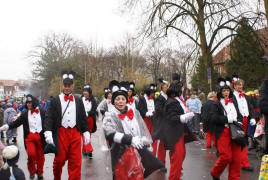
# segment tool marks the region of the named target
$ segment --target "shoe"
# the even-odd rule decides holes
[[[164,167],[164,168],[159,169],[160,172],[167,173],[167,168]]]
[[[213,147],[210,146],[205,147],[209,149]]]
[[[212,175],[212,172],[211,175],[213,179],[214,180],[220,180],[220,178],[216,178],[216,177]]]
[[[93,157],[93,156],[92,152],[88,152],[88,156],[91,160]]]
[[[242,170],[251,172],[254,171],[254,168],[250,167],[243,167]]]
[[[35,178],[35,174],[30,174],[30,179],[34,179]]]
[[[38,180],[43,180],[43,174],[38,174]]]

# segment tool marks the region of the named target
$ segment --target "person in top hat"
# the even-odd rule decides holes
[[[71,71],[63,71],[62,74],[63,82],[62,86],[63,92],[51,100],[51,103],[46,114],[46,118],[44,128],[45,139],[48,144],[45,149],[45,153],[54,152],[55,156],[53,164],[53,172],[55,180],[61,180],[62,168],[68,159],[68,168],[69,180],[76,180],[81,179],[81,134],[83,135],[86,146],[90,141],[90,134],[88,129],[87,118],[84,107],[82,99],[72,94],[74,87],[73,81],[75,73]],[[52,146],[55,147],[54,149],[48,148]]]
[[[97,105],[95,99],[92,94],[92,90],[90,84],[86,84],[88,85],[85,85],[83,91],[83,95],[82,99],[87,117],[87,121],[88,127],[90,134],[95,132],[97,129],[96,122],[96,118],[97,110],[96,112]],[[85,141],[83,137],[83,144],[82,151],[84,154],[89,156],[89,158],[92,158],[92,154],[93,150],[92,145],[90,142],[86,145],[85,146]]]
[[[107,139],[111,148],[111,156],[113,175],[113,180],[142,180],[156,170],[162,168],[163,164],[157,159],[153,156],[151,152],[147,150],[147,146],[148,148],[152,142],[150,134],[143,120],[138,111],[127,106],[128,97],[127,92],[126,82],[119,82],[114,80],[110,82],[109,86],[112,91],[112,103],[115,107],[111,112],[106,112],[103,121],[103,128]]]
[[[217,149],[219,153],[218,159],[215,163],[211,171],[211,174],[214,180],[219,180],[221,175],[227,166],[229,165],[229,171],[228,180],[240,180],[240,172],[241,150],[241,145],[233,141],[231,137],[229,126],[231,124],[240,124],[242,127],[242,116],[239,111],[237,102],[233,100],[233,93],[230,87],[231,83],[230,81],[223,78],[219,78],[218,81],[219,87],[219,91],[217,95],[218,101],[214,106],[211,111],[211,121],[214,126],[214,131]]]
[[[252,106],[251,106],[249,97],[245,94],[243,93],[243,89],[244,81],[236,76],[234,77],[233,75],[233,84],[234,90],[233,95],[234,93],[233,100],[238,104],[239,112],[242,114],[243,118],[243,129],[245,133],[246,135],[249,128],[253,128],[256,124],[256,121],[254,115]],[[250,163],[248,157],[247,151],[247,147],[246,147],[242,149],[241,166],[242,170],[248,171],[252,171],[254,170],[251,166],[250,168]]]
[[[135,109],[136,109],[136,108],[138,104],[138,100],[135,96],[135,84],[134,82],[130,82],[127,87],[128,87],[128,102],[127,104],[130,108]]]
[[[139,111],[152,137],[153,130],[153,126],[152,119],[155,112],[155,105],[154,100],[156,89],[156,85],[154,84],[150,84],[148,88],[145,91],[144,95],[140,97],[139,102],[137,108]],[[156,157],[157,143],[157,142],[152,143],[153,153]]]
[[[164,108],[168,97],[166,93],[167,93],[167,89],[169,88],[169,82],[163,79],[164,78],[159,78],[160,88],[160,94],[155,100],[155,113],[153,119],[153,133],[152,137],[153,141],[161,140],[160,141],[158,145],[157,158],[163,162],[163,164],[165,164],[166,156],[166,151],[164,147],[163,138],[163,134],[164,136],[162,129],[163,131],[164,124],[166,121]]]
[[[41,108],[38,107],[38,101],[35,97],[30,94],[29,93],[26,97],[26,111],[22,112],[22,114],[16,120],[12,122],[8,125],[7,124],[1,127],[0,130],[5,130],[16,128],[23,124],[24,134],[24,142],[26,150],[28,157],[28,164],[27,162],[29,172],[30,174],[30,179],[34,179],[35,178],[35,174],[37,174],[38,178],[39,179],[43,179],[43,169],[45,160],[43,152],[44,147],[45,143],[44,138],[44,131],[43,131],[45,116],[45,111]]]
[[[176,180],[180,179],[182,167],[183,162],[186,155],[185,142],[186,144],[185,137],[184,139],[186,130],[188,131],[187,122],[192,120],[194,113],[189,111],[186,106],[186,104],[181,98],[183,90],[183,84],[180,80],[180,76],[177,74],[173,74],[173,81],[167,90],[167,94],[168,98],[164,108],[166,120],[165,121],[163,131],[164,135],[163,139],[165,148],[170,151],[170,167],[169,180]]]
[[[14,145],[10,145],[12,146],[8,146],[3,149],[2,156],[5,164],[4,165],[1,169],[0,167],[0,179],[3,180],[14,180],[12,179],[19,180],[25,180],[25,175],[23,171],[19,168],[17,164],[19,159],[19,152],[18,148]]]
[[[100,104],[98,105],[97,110],[99,112],[99,116],[102,117],[100,116],[104,116],[105,112],[109,112],[110,111],[114,108],[111,102],[112,94],[111,90],[108,88],[104,88],[104,98]],[[101,119],[103,118],[101,118],[99,118]]]

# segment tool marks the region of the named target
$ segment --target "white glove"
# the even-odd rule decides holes
[[[89,144],[90,140],[90,133],[87,131],[83,133],[85,145]]]
[[[137,149],[142,149],[143,147],[143,143],[141,139],[142,138],[135,136],[137,137],[132,137],[132,139],[131,146],[135,147]]]
[[[150,141],[147,137],[143,136],[141,139],[141,140],[143,144],[144,145],[148,145],[152,144],[151,139]]]
[[[146,115],[144,116],[149,117],[153,116],[153,113],[151,111],[146,112]]]
[[[252,126],[256,125],[256,120],[254,119],[250,119],[250,125]]]
[[[1,127],[0,128],[0,132],[3,131],[7,131],[9,128],[8,124],[6,124]]]
[[[55,145],[52,137],[52,131],[45,131],[44,134],[46,143],[49,144]]]
[[[180,120],[182,123],[186,123],[194,117],[194,113],[192,112],[188,112],[190,113],[186,113],[182,115],[180,115]]]

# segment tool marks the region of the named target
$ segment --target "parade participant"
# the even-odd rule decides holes
[[[113,176],[113,180],[142,180],[156,170],[163,167],[162,163],[152,155],[153,154],[146,149],[152,142],[150,134],[143,120],[138,111],[127,106],[128,97],[127,92],[126,82],[122,82],[120,83],[115,80],[111,81],[109,86],[112,91],[112,104],[116,107],[110,112],[106,112],[103,122],[103,128],[107,139],[111,148],[111,153]],[[145,170],[143,173],[143,167]]]
[[[169,180],[179,180],[181,176],[182,165],[186,155],[185,145],[184,138],[184,132],[187,127],[187,122],[191,120],[194,116],[194,112],[188,112],[185,103],[180,99],[182,92],[183,85],[180,81],[180,76],[177,74],[173,74],[173,81],[167,90],[167,94],[168,98],[165,107],[165,115],[166,119],[164,125],[164,144],[166,149],[171,151],[169,152],[170,159],[170,167]]]
[[[82,99],[87,117],[87,122],[90,135],[95,132],[96,132],[97,127],[96,124],[96,116],[97,112],[96,111],[97,105],[95,99],[92,94],[92,90],[90,84],[84,86],[83,95]],[[83,137],[83,145],[82,150],[83,154],[88,155],[90,159],[91,157],[92,159],[92,154],[93,150],[91,142],[90,142],[86,145],[85,146],[85,141]]]
[[[153,141],[157,141],[159,139],[160,141],[158,145],[157,152],[157,158],[163,162],[163,164],[165,164],[166,156],[166,151],[164,147],[163,138],[163,130],[164,124],[166,121],[164,107],[168,97],[166,93],[169,86],[169,82],[163,79],[164,78],[159,78],[160,86],[160,95],[156,98],[155,103],[155,114],[153,118],[153,137],[152,135]]]
[[[128,104],[127,102],[128,107],[133,108],[131,109],[136,109],[137,105],[138,105],[138,101],[136,97],[135,96],[135,84],[134,82],[130,82],[128,88]]]
[[[25,180],[25,176],[23,171],[19,168],[17,164],[19,159],[19,152],[18,148],[14,145],[9,146],[5,147],[2,153],[3,159],[5,164],[4,164],[2,168],[0,168],[0,179],[3,180]]]
[[[229,82],[226,83],[225,78],[218,78],[219,87],[219,91],[217,95],[219,101],[215,105],[211,113],[211,118],[212,122],[215,126],[214,131],[217,149],[219,153],[219,157],[211,171],[211,174],[214,180],[219,180],[221,175],[226,167],[229,165],[229,171],[228,180],[240,180],[240,173],[241,145],[239,145],[232,140],[230,134],[229,124],[233,124],[233,122],[239,122],[242,126],[242,116],[239,111],[237,103],[232,101],[233,95]]]
[[[22,113],[16,120],[7,125],[7,124],[1,127],[0,130],[1,130],[5,131],[9,129],[13,129],[18,127],[23,124],[24,138],[24,142],[26,150],[28,157],[28,164],[27,162],[29,172],[30,174],[30,179],[34,179],[35,178],[35,174],[37,174],[38,178],[39,179],[43,179],[43,169],[45,160],[43,152],[43,147],[45,143],[44,138],[43,130],[45,115],[45,111],[41,108],[38,107],[38,100],[30,94],[29,93],[26,97],[26,106],[27,110]]]
[[[0,107],[0,126],[4,125],[3,124],[4,116],[4,109],[3,111],[2,107]],[[0,133],[1,138],[4,138],[4,134],[5,133],[1,132]]]
[[[248,127],[248,123],[251,126],[255,126],[256,124],[256,122],[253,114],[253,110],[251,105],[249,102],[249,98],[243,93],[243,89],[244,81],[241,79],[233,78],[233,82],[234,92],[233,101],[237,104],[238,104],[239,111],[243,117],[243,126],[242,126],[245,133],[246,135],[247,133]],[[250,163],[248,158],[247,147],[246,147],[242,149],[241,166],[242,170],[249,171],[253,171],[253,169],[254,168],[250,167]]]
[[[97,109],[98,113],[99,111],[99,116],[103,115],[102,116],[106,113],[105,112],[109,111],[107,112],[109,112],[114,108],[111,102],[112,94],[111,90],[108,88],[104,88],[104,93],[105,91],[104,98],[98,106]]]
[[[207,148],[211,148],[211,141],[213,141],[213,146],[215,146],[215,140],[214,129],[214,125],[211,121],[211,112],[213,108],[215,105],[215,99],[217,96],[215,92],[210,92],[208,95],[207,99],[209,99],[202,105],[201,112],[201,119],[203,123],[203,131],[205,132],[206,136],[206,146]]]
[[[15,119],[15,118],[17,114],[16,110],[13,109],[15,108],[13,108],[11,103],[9,102],[7,103],[6,104],[6,108],[4,112],[4,124],[10,125]],[[7,130],[6,135],[6,143],[9,144],[11,139],[12,139],[12,142],[15,143],[17,142],[17,128],[15,128]]]
[[[152,118],[155,112],[154,95],[155,97],[156,85],[154,84],[150,84],[148,88],[145,91],[144,95],[140,97],[139,102],[137,108],[141,115],[152,137],[153,130],[153,127]],[[153,153],[156,157],[157,145],[157,141],[155,141],[152,145],[153,151]]]
[[[74,87],[73,81],[75,73],[71,71],[63,71],[62,74],[63,82],[62,86],[63,92],[51,100],[51,103],[46,114],[46,118],[44,126],[45,135],[45,139],[48,144],[45,148],[44,153],[54,152],[55,156],[53,164],[53,172],[55,180],[61,180],[62,168],[68,159],[68,168],[69,180],[77,180],[81,179],[81,135],[82,133],[85,140],[85,146],[90,142],[90,135],[88,130],[88,126],[86,118],[86,114],[82,100],[78,97],[72,95]],[[48,148],[52,146],[55,148]]]
[[[265,119],[265,141],[268,142],[268,76],[267,76],[262,83],[260,90],[259,103],[260,110],[263,115],[264,115]],[[268,143],[266,143],[266,146],[264,152],[266,154],[268,154]]]

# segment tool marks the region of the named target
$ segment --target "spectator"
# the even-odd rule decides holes
[[[193,91],[190,97],[186,102],[187,105],[189,109],[193,112],[194,112],[195,116],[192,118],[194,118],[193,121],[193,128],[191,124],[192,123],[188,124],[192,129],[194,133],[199,134],[200,130],[200,122],[201,106],[202,106],[201,102],[196,95],[196,91]],[[187,121],[190,122],[192,121]]]
[[[264,113],[265,121],[265,136],[266,146],[264,152],[266,155],[268,152],[268,142],[267,144],[268,140],[268,75],[263,82],[261,86],[260,92],[259,103],[260,111],[263,115]]]
[[[202,104],[204,104],[206,101],[206,96],[204,92],[200,89],[198,89],[198,97]]]
[[[2,107],[0,107],[0,126],[4,125],[3,124],[4,114],[4,109],[3,111]],[[4,136],[3,132],[2,131],[0,136],[1,136],[2,139]]]
[[[2,153],[3,157],[3,160],[5,164],[3,166],[0,170],[0,179],[3,180],[9,180],[13,179],[20,180],[25,180],[25,176],[23,171],[17,166],[17,164],[19,157],[19,151],[17,147],[13,145],[5,147]]]
[[[15,120],[15,118],[17,114],[17,113],[13,108],[11,103],[7,103],[6,106],[6,110],[4,112],[4,124],[8,124],[8,125]],[[17,138],[16,140],[17,134],[17,128],[13,128],[15,129],[11,129],[6,132],[6,143],[9,144],[9,140],[13,138],[12,142],[15,143],[17,142]]]

